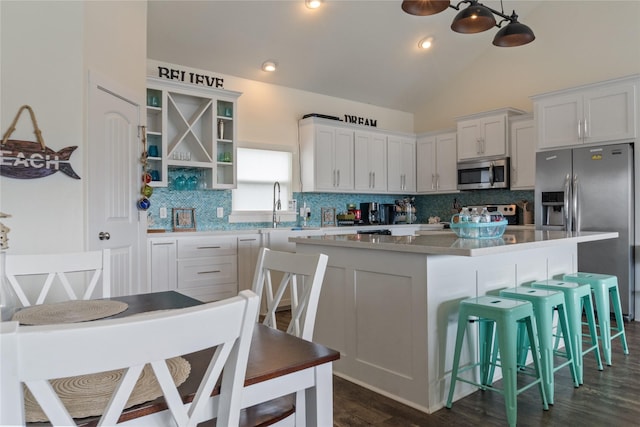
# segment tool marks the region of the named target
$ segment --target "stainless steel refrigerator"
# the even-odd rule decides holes
[[[540,152],[536,156],[535,213],[536,228],[546,230],[597,231],[617,231],[620,238],[578,244],[578,271],[617,275],[623,313],[626,319],[633,320],[635,280],[634,273],[634,191],[633,144],[618,144]]]

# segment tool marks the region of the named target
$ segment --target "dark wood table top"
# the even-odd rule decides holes
[[[272,329],[261,324],[257,324],[253,333],[246,374],[245,387],[250,385],[337,360],[341,357],[339,352],[315,343],[306,341],[281,331]],[[118,318],[149,311],[191,307],[203,303],[197,300],[173,291],[109,298],[128,303],[128,309],[112,318]],[[178,388],[186,402],[190,401],[210,360],[213,349],[209,349],[183,356],[191,365],[190,377]],[[161,397],[156,400],[132,407],[124,411],[119,421],[121,422],[164,410],[167,405]],[[97,418],[92,418],[81,424],[88,426],[97,424]],[[203,325],[203,333],[206,333],[207,325]],[[213,394],[218,392],[217,387]]]

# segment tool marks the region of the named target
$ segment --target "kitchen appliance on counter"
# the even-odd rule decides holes
[[[457,190],[490,189],[509,188],[509,176],[510,166],[509,157],[495,159],[479,160],[460,162],[457,165]]]
[[[376,224],[380,223],[379,208],[379,204],[376,202],[370,202],[366,203],[360,203],[360,207],[362,222],[365,224]]]
[[[396,204],[379,204],[379,220],[380,224],[396,224]]]
[[[617,275],[623,314],[629,321],[634,319],[634,297],[635,287],[634,262],[635,234],[633,147],[631,143],[539,152],[536,158],[535,215],[536,228],[545,230],[592,231],[617,231],[620,238],[578,244],[578,271]]]
[[[505,204],[503,205],[483,205],[469,206],[463,207],[461,212],[466,212],[470,214],[475,208],[479,214],[485,208],[490,212],[498,212],[503,215],[504,219],[508,221],[508,225],[518,225],[517,206],[514,204]]]

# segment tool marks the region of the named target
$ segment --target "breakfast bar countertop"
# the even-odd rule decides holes
[[[431,232],[424,232],[414,236],[362,235],[334,235],[299,237],[292,237],[288,241],[300,244],[343,247],[426,254],[466,256],[470,257],[488,255],[535,248],[551,247],[571,243],[579,243],[617,238],[618,232],[576,232],[515,229],[509,229],[501,238],[489,239],[470,239],[458,238],[453,231],[447,230]]]

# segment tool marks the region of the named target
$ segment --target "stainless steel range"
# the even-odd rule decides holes
[[[518,220],[517,219],[517,208],[515,204],[508,204],[504,205],[473,205],[463,207],[462,210],[470,213],[475,207],[479,213],[486,207],[489,212],[500,212],[508,222],[509,225],[516,225]]]

